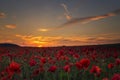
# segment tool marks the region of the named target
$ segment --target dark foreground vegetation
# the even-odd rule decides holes
[[[95,46],[97,45],[91,46],[78,46],[64,47],[66,46],[60,47],[46,47],[41,48],[27,47],[16,47],[8,46],[7,44],[7,47],[3,46],[0,47],[0,80],[120,80],[120,44],[113,44],[111,45],[101,45]]]

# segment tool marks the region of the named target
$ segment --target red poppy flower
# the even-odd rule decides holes
[[[57,68],[56,66],[51,66],[48,71],[53,72],[55,72]]]
[[[80,60],[80,64],[82,65],[84,69],[88,68],[88,67],[90,64],[90,60],[88,58],[84,58]]]
[[[46,63],[46,58],[42,57],[41,59],[40,57],[40,61],[42,64]]]
[[[120,58],[116,59],[115,63],[117,66],[120,65],[120,59],[118,59]]]
[[[33,76],[37,76],[40,72],[40,70],[39,69],[35,69],[33,72]]]
[[[18,72],[20,69],[20,64],[16,62],[12,61],[9,66],[9,69],[14,72]]]
[[[44,72],[45,70],[43,66],[40,66],[40,72]]]
[[[70,65],[65,65],[63,68],[65,72],[70,72]]]
[[[101,80],[110,80],[108,78],[104,78]]]
[[[120,80],[120,74],[114,74],[111,80]]]
[[[91,56],[92,60],[96,60],[97,56],[96,52],[95,54],[94,52]]]
[[[68,61],[70,60],[68,56],[64,56],[64,58],[67,62]]]
[[[80,70],[83,68],[82,64],[79,63],[81,62],[77,62],[76,61],[75,66]]]
[[[31,66],[35,66],[37,62],[33,59],[30,59],[29,64]]]
[[[115,66],[114,65],[113,63],[109,63],[108,66],[109,69],[111,69]]]
[[[91,67],[90,72],[96,75],[99,75],[101,72],[101,70],[99,66],[94,66],[96,65],[92,66],[92,69]]]
[[[118,53],[114,53],[113,56],[114,58],[118,58],[119,54]]]
[[[5,71],[2,71],[0,74],[1,77],[4,77],[5,73]]]
[[[20,64],[16,62],[12,61],[8,67],[6,68],[6,72],[7,72],[9,77],[11,78],[14,74],[15,73],[20,73],[21,69],[20,71]]]
[[[75,54],[72,56],[76,59],[77,59],[81,56],[79,54]]]
[[[1,80],[8,80],[7,77],[2,77]]]

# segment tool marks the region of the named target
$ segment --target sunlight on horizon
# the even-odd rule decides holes
[[[50,31],[47,29],[38,29],[38,31],[45,32]]]

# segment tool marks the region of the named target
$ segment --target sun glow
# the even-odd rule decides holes
[[[43,47],[43,45],[44,45],[48,42],[42,41],[35,41],[31,42],[33,43],[38,47]]]
[[[47,30],[49,29],[38,29],[38,31],[45,32],[49,31]]]
[[[43,45],[38,45],[38,47],[43,47]]]

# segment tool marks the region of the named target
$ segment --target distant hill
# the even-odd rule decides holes
[[[0,47],[21,47],[19,45],[10,43],[0,43]]]

